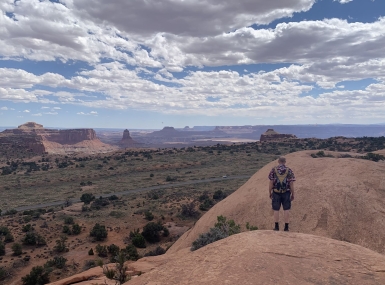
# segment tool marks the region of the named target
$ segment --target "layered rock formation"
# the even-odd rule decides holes
[[[298,138],[294,135],[290,134],[281,134],[275,131],[273,130],[275,129],[269,129],[259,137],[261,142],[266,141],[277,141],[287,139],[294,139]]]
[[[0,142],[5,140],[10,141],[17,141],[25,147],[38,154],[46,152],[51,153],[85,152],[91,153],[98,152],[105,152],[115,150],[118,148],[102,143],[96,136],[94,129],[71,129],[65,130],[45,129],[42,125],[32,122],[28,122],[28,123],[21,125],[16,129],[9,129],[2,132],[3,138]]]
[[[330,157],[318,158],[311,158],[312,151],[303,151],[287,155],[287,165],[294,170],[297,180],[295,184],[296,193],[295,199],[292,203],[290,231],[307,233],[355,243],[381,253],[385,253],[385,196],[384,175],[384,162],[376,162],[352,158],[334,158]],[[271,201],[268,196],[268,173],[278,163],[275,161],[268,164],[251,177],[249,181],[232,194],[209,210],[204,216],[169,249],[170,253],[189,247],[199,234],[207,232],[216,222],[217,216],[222,215],[242,225],[249,223],[262,229],[273,229],[273,212],[271,208]],[[281,228],[283,222],[281,214]],[[333,154],[338,157],[338,152]]]
[[[118,143],[119,146],[122,147],[126,148],[127,147],[139,147],[141,144],[131,138],[129,131],[126,128],[123,133],[123,137]]]
[[[192,253],[187,249],[175,253],[152,257],[145,257],[134,263],[127,264],[131,274],[143,273],[123,284],[132,285],[194,285],[198,284],[207,285],[242,284],[246,285],[301,284],[307,285],[318,284],[379,285],[385,284],[385,256],[357,245],[312,235],[267,231],[253,231],[235,235],[208,245]],[[111,284],[102,272],[102,268],[95,268],[72,277],[52,283],[51,285],[61,285],[76,284],[88,285],[95,284]]]

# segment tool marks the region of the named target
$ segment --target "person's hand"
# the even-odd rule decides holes
[[[291,198],[290,198],[292,202],[294,200],[294,196],[295,195],[291,194]]]
[[[273,200],[273,193],[271,191],[269,196],[271,200],[272,198]]]

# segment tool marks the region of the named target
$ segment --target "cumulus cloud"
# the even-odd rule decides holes
[[[0,110],[7,111],[8,109],[8,107],[1,107]]]
[[[31,113],[29,112],[31,111],[27,110],[22,111],[25,113]]]
[[[35,113],[37,114],[32,114],[32,116],[37,116],[38,117],[42,116],[42,113]]]
[[[288,0],[284,1],[244,0],[233,1],[231,0],[214,1],[204,0],[188,0],[180,1],[168,0],[158,1],[154,0],[146,1],[136,0],[127,2],[123,0],[104,1],[100,0],[79,0],[77,1],[66,1],[69,7],[74,8],[82,18],[86,18],[91,21],[105,21],[116,27],[120,30],[129,34],[144,35],[148,35],[160,33],[166,33],[178,35],[199,37],[216,35],[233,31],[242,27],[254,24],[267,24],[277,19],[291,16],[296,12],[306,11],[310,9],[316,0]]]

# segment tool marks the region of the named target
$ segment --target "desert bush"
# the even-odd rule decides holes
[[[45,238],[42,236],[38,234],[37,236],[36,234],[36,245],[38,246],[42,246],[47,244]]]
[[[218,191],[215,191],[213,195],[213,199],[217,201],[222,200],[228,196],[221,190],[216,190]]]
[[[382,155],[369,152],[370,153],[368,153],[364,156],[359,157],[359,158],[369,160],[376,162],[377,162],[381,160],[385,160],[385,156]]]
[[[114,279],[115,275],[115,269],[107,267],[105,264],[103,267],[103,274],[109,279]]]
[[[77,235],[81,233],[81,226],[78,224],[73,224],[72,227],[72,234]]]
[[[67,252],[69,250],[66,244],[67,238],[67,237],[63,235],[59,238],[61,239],[56,240],[56,246],[54,246],[54,250],[57,252],[61,253],[62,252]]]
[[[92,248],[88,251],[88,255],[94,255],[94,252]]]
[[[149,211],[146,211],[145,214],[145,219],[149,221],[152,221],[154,219],[154,215]]]
[[[14,241],[14,237],[13,236],[10,232],[8,233],[4,236],[4,241],[5,243],[9,243]]]
[[[97,222],[91,231],[90,234],[91,237],[96,237],[94,238],[98,241],[102,241],[107,238],[108,233],[104,225],[101,225],[98,223]]]
[[[50,267],[55,267],[59,269],[63,269],[64,268],[67,261],[67,259],[62,256],[57,256],[52,259],[46,262],[45,266]]]
[[[192,244],[191,250],[193,251],[198,249],[206,245],[227,237],[231,235],[236,234],[240,232],[240,225],[235,224],[234,220],[227,220],[226,217],[222,216],[218,216],[217,218],[217,222],[212,229],[211,227],[209,231],[209,232],[199,235],[198,239],[195,240]]]
[[[62,229],[62,232],[67,234],[71,235],[71,230],[68,225],[64,225]]]
[[[145,239],[147,241],[151,243],[159,242],[160,240],[160,232],[164,231],[166,228],[159,223],[158,223],[151,222],[144,226],[142,233],[142,235]]]
[[[115,245],[116,244],[112,244],[107,247],[108,253],[109,253],[113,256],[119,255],[118,254],[120,250],[119,246]]]
[[[202,211],[206,211],[210,209],[214,204],[214,201],[210,199],[207,199],[203,201],[204,202],[199,205],[199,209]]]
[[[22,228],[22,231],[25,232],[30,232],[34,230],[33,226],[30,224],[26,224],[28,225],[24,225]]]
[[[5,245],[0,239],[0,256],[1,256],[5,255]]]
[[[93,194],[89,193],[86,193],[82,194],[82,195],[80,199],[83,203],[84,201],[84,204],[90,204],[92,200],[93,201],[95,198],[95,196]]]
[[[112,201],[120,199],[115,195],[111,195],[113,196],[109,196],[108,199],[108,200]]]
[[[225,238],[229,236],[227,235],[218,228],[214,227],[215,228],[210,228],[209,232],[201,234],[192,244],[191,251],[193,251],[205,246],[216,241],[217,241]]]
[[[36,234],[33,232],[27,232],[23,239],[22,238],[22,243],[26,245],[36,245]]]
[[[0,226],[0,236],[4,236],[8,234],[9,233],[11,232],[9,230],[8,227],[4,226]]]
[[[98,244],[95,249],[96,252],[99,257],[107,257],[108,255],[107,245],[106,247],[105,245],[103,246],[99,244]]]
[[[126,256],[127,259],[135,261],[139,259],[139,255],[137,250],[135,246],[131,244],[127,246],[126,247],[126,248],[122,250]]]
[[[92,208],[90,209],[94,209],[98,210],[110,204],[109,200],[100,196],[99,198],[93,201],[90,207]]]
[[[195,204],[193,202],[186,204],[182,204],[181,207],[181,214],[183,217],[190,218],[194,218],[198,216],[199,214],[199,213],[195,208]]]
[[[5,268],[4,267],[0,267],[0,281],[2,281],[6,279],[6,278],[10,276],[10,272]]]
[[[64,223],[67,225],[74,224],[74,218],[70,216],[66,216],[64,219]]]
[[[146,242],[142,234],[138,233],[136,233],[132,238],[131,236],[131,241],[134,246],[141,248],[145,248],[146,246]]]
[[[33,267],[29,274],[23,277],[22,278],[22,284],[25,285],[41,285],[49,283],[49,273],[47,269],[41,266],[37,266]]]
[[[159,246],[157,248],[152,251],[150,251],[144,254],[144,256],[154,256],[163,255],[166,251],[165,249]]]
[[[18,243],[14,243],[12,246],[13,255],[18,256],[22,254],[22,246]]]
[[[246,225],[246,229],[248,229],[250,231],[258,230],[258,227],[257,226],[253,226],[248,223],[250,222],[247,222]]]
[[[84,270],[88,270],[89,269],[97,266],[95,260],[86,260],[83,268]]]

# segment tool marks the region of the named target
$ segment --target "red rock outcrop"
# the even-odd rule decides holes
[[[275,129],[269,129],[259,137],[261,142],[266,141],[277,141],[287,139],[294,139],[298,138],[294,135],[290,134],[281,134],[275,131],[273,130]]]
[[[45,152],[54,153],[83,152],[91,153],[112,151],[118,148],[103,143],[98,139],[94,130],[92,129],[69,129],[65,130],[45,129],[42,125],[32,122],[28,122],[28,123],[21,125],[16,129],[9,129],[2,132],[2,141],[10,141],[17,142],[27,148],[36,153],[40,154]]]
[[[128,130],[126,128],[123,133],[123,137],[118,143],[119,146],[122,147],[139,147],[141,144],[138,142],[132,139]]]

